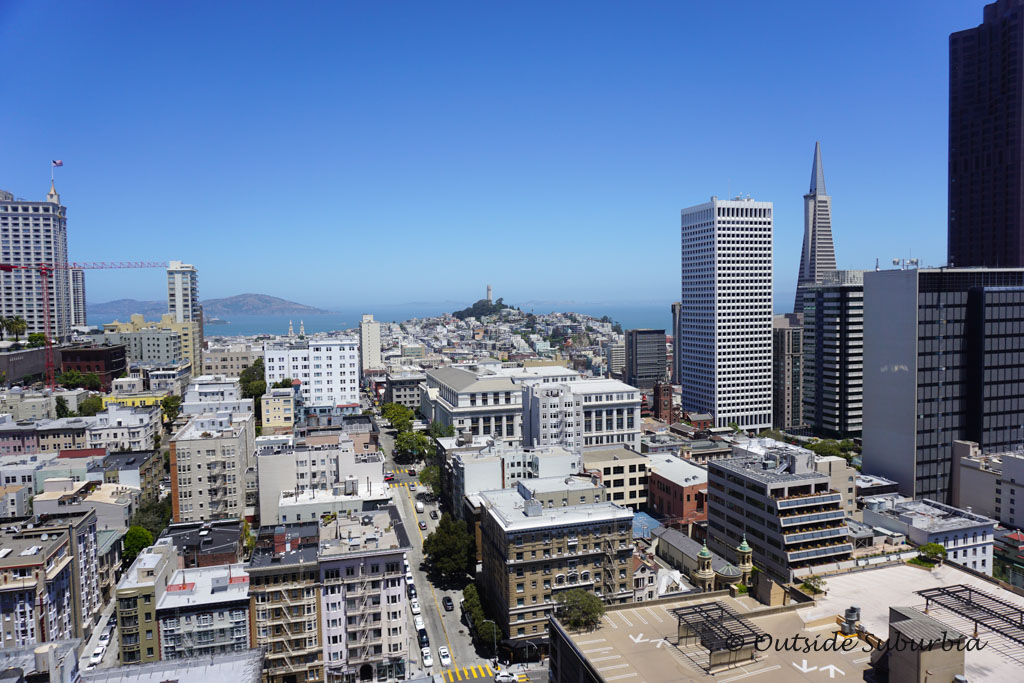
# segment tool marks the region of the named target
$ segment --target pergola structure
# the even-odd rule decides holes
[[[996,633],[1024,646],[1024,609],[999,599],[985,592],[967,585],[959,584],[916,591],[917,594],[926,599],[926,611],[934,604],[973,622],[976,636],[979,624]]]
[[[755,645],[764,632],[749,621],[741,616],[725,603],[717,601],[707,603],[693,604],[671,610],[678,622],[678,634],[680,642],[696,638],[709,653],[709,662],[711,666],[756,657]]]

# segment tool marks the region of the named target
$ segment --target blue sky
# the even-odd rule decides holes
[[[671,302],[679,298],[679,209],[732,192],[775,202],[775,288],[778,307],[791,305],[814,141],[821,140],[840,268],[866,268],[911,253],[927,265],[945,262],[948,33],[980,23],[983,2],[579,2],[393,2],[255,3],[43,2],[0,2],[1,129],[0,188],[40,200],[48,188],[49,159],[64,159],[56,183],[69,210],[69,246],[72,260],[185,260],[198,266],[203,299],[257,291],[332,309],[416,301],[471,301],[483,296],[486,282],[508,302]],[[89,301],[164,297],[161,272],[90,271],[87,283]]]

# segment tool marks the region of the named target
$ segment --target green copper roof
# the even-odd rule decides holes
[[[703,558],[709,558],[713,556],[707,547],[706,542],[705,542],[702,547],[697,556]]]
[[[747,542],[747,540],[744,533],[741,544],[738,546],[737,550],[740,552],[751,552],[751,548]]]

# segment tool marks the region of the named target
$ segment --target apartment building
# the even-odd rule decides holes
[[[386,377],[384,403],[397,403],[417,411],[420,406],[420,384],[426,380],[426,375],[421,372],[402,371],[393,373],[389,372]]]
[[[610,377],[622,377],[624,372],[626,360],[626,354],[624,341],[619,343],[609,345],[607,349],[607,362],[608,372]]]
[[[63,373],[74,370],[84,374],[95,374],[99,379],[103,391],[109,391],[113,380],[125,373],[127,366],[127,350],[123,344],[105,346],[79,346],[65,347],[60,350],[60,368]]]
[[[168,587],[177,564],[174,546],[167,539],[158,539],[155,544],[141,551],[119,582],[116,591],[116,617],[119,665],[156,662],[160,660],[160,642],[157,606]]]
[[[356,414],[360,412],[359,392],[360,378],[359,342],[356,337],[338,336],[297,341],[286,339],[265,342],[263,347],[265,378],[268,387],[285,378],[301,381],[302,401],[307,410],[316,413],[329,413]]]
[[[246,474],[253,465],[252,456],[255,440],[255,416],[251,413],[246,414],[222,412],[196,415],[171,438],[169,452],[171,473],[173,518],[175,522],[242,517],[246,512]]]
[[[1024,528],[1024,451],[1017,450],[984,454],[977,443],[966,441],[953,441],[952,500],[955,507],[971,510],[983,515],[997,519],[1007,528],[1016,529]],[[1018,499],[1022,507],[1017,509]]]
[[[172,260],[167,269],[168,299],[168,312],[177,322],[190,321],[197,321],[201,324],[203,320],[202,308],[199,302],[197,269],[192,264],[186,264],[180,261]]]
[[[468,430],[472,435],[487,435],[514,445],[521,437],[522,411],[522,399],[521,388],[511,377],[492,374],[469,368],[447,367],[427,371],[425,380],[420,389],[421,400],[420,409],[428,421],[454,427],[456,431]]]
[[[590,448],[583,452],[582,457],[583,473],[596,476],[606,489],[606,500],[638,511],[648,504],[648,458],[624,446],[613,445]]]
[[[160,660],[189,659],[200,657],[212,657],[249,649],[250,635],[249,625],[250,619],[249,578],[244,564],[218,566],[175,570],[156,607],[156,616],[159,627]]]
[[[296,413],[297,409],[296,392],[293,388],[273,388],[261,397],[262,435],[289,434],[294,432],[298,417]]]
[[[253,631],[253,644],[265,650],[264,682],[269,683],[294,683],[324,681],[324,647],[321,639],[322,627],[321,612],[322,582],[318,560],[320,536],[319,523],[261,528],[248,568],[251,619]]]
[[[157,405],[135,407],[111,404],[102,412],[89,419],[87,448],[102,448],[111,451],[141,451],[154,450],[156,446],[156,437],[162,432],[162,409]]]
[[[203,375],[220,375],[232,378],[239,378],[244,370],[252,366],[256,360],[262,357],[260,349],[254,349],[250,344],[213,345],[202,351],[202,364],[201,371]]]
[[[165,363],[180,362],[183,358],[182,338],[179,332],[167,329],[157,329],[149,328],[136,331],[120,332],[107,332],[102,334],[101,343],[105,345],[124,345],[126,349],[127,361],[131,363]]]
[[[71,300],[71,325],[76,326],[83,327],[87,325],[87,309],[85,279],[85,275],[84,270],[75,268],[70,271]]]
[[[380,323],[375,321],[372,314],[363,314],[359,325],[360,345],[360,370],[365,371],[382,367]]]
[[[243,399],[240,380],[222,375],[204,375],[193,378],[183,396],[181,407],[181,415],[196,415],[204,413],[210,413],[229,412],[237,414],[254,414],[254,399],[248,398]]]
[[[803,363],[802,323],[800,314],[773,315],[773,427],[780,429],[792,429],[802,426],[803,401],[802,397],[803,385],[802,369]]]
[[[794,571],[849,559],[853,547],[849,540],[843,494],[832,488],[831,475],[817,472],[814,453],[804,449],[779,447],[777,441],[765,446],[733,453],[737,457],[708,462],[708,547],[726,558],[745,536],[750,539],[756,564],[778,581],[788,582],[794,579]]]
[[[179,335],[181,344],[181,352],[183,359],[187,361],[192,371],[198,372],[202,365],[203,329],[201,319],[177,319],[173,314],[164,314],[159,321],[146,321],[142,314],[133,314],[127,322],[114,321],[103,325],[103,332],[108,333],[129,333],[150,329],[170,331]]]
[[[578,452],[607,445],[621,445],[639,452],[641,436],[641,411],[642,395],[637,388],[616,380],[606,379],[592,379],[557,383],[531,383],[522,388],[523,443],[528,446],[545,445],[562,445]]]
[[[75,482],[67,478],[51,478],[44,481],[43,491],[35,495],[32,501],[34,512],[40,515],[94,511],[98,528],[125,531],[129,528],[131,517],[139,510],[140,490],[133,487],[89,481]]]
[[[45,201],[31,201],[15,198],[12,193],[0,190],[0,257],[3,263],[22,266],[48,265],[51,269],[48,283],[50,328],[45,330],[47,317],[39,287],[39,272],[34,269],[18,269],[0,274],[3,296],[0,300],[0,318],[22,317],[27,323],[26,334],[47,332],[52,340],[63,343],[69,341],[72,316],[70,270],[66,268],[68,260],[67,235],[67,211],[52,183]]]
[[[0,626],[0,650],[37,646],[45,641],[69,639],[78,636],[73,619],[72,596],[75,589],[72,574],[72,552],[67,532],[48,534],[45,540],[33,534],[25,534],[16,526],[0,528],[0,612],[3,616]]]
[[[707,520],[707,504],[708,478],[706,469],[672,454],[651,454],[648,460],[649,482],[648,505],[660,518],[664,518],[667,524],[680,527],[703,522]]]
[[[159,450],[108,453],[103,459],[104,482],[111,484],[118,484],[139,489],[141,503],[155,502],[159,494],[159,481],[164,477],[163,458]]]
[[[31,489],[30,485],[20,484],[0,484],[0,518],[6,518],[21,517],[27,515],[29,510],[29,501]]]
[[[407,591],[404,566],[405,553],[411,550],[411,544],[396,508],[392,505],[385,508],[335,519],[332,523],[321,528],[319,566],[322,595],[320,600],[323,628],[323,652],[326,682],[345,683],[356,680],[403,680],[410,674],[410,662],[416,659],[410,649],[413,631],[407,609]]]
[[[182,568],[213,567],[235,564],[242,561],[246,555],[244,527],[245,521],[238,518],[203,522],[172,523],[161,533],[160,538],[168,538],[173,544],[179,559],[178,565]]]
[[[510,640],[546,640],[546,624],[555,607],[558,592],[573,588],[591,590],[608,603],[632,602],[633,598],[632,527],[633,510],[608,502],[547,507],[530,492],[525,482],[518,482],[518,488],[481,492],[484,511],[481,529],[483,545],[483,572],[476,578],[482,597],[491,606],[498,625]]]

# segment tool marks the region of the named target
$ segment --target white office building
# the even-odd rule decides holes
[[[523,413],[523,442],[526,447],[545,445],[561,445],[578,453],[587,448],[619,444],[640,452],[641,418],[641,393],[638,389],[617,380],[606,379],[568,381],[556,384],[531,383],[524,386],[522,391]]]
[[[51,266],[48,282],[50,329],[45,329],[45,314],[41,276],[38,268],[18,269],[0,273],[0,317],[7,318],[21,317],[27,322],[26,334],[47,332],[54,341],[64,342],[70,339],[71,311],[71,297],[70,272],[68,268],[66,209],[60,202],[60,197],[51,182],[51,188],[44,201],[30,201],[14,197],[11,193],[0,190],[0,261],[15,266]]]
[[[312,412],[328,412],[359,413],[359,396],[360,373],[359,342],[355,337],[338,336],[297,341],[285,339],[264,342],[265,381],[269,387],[274,383],[286,378],[300,381],[302,398],[306,410]]]
[[[772,259],[773,203],[748,199],[721,200],[712,196],[711,201],[681,211],[681,299],[679,345],[683,410],[712,413],[717,428],[734,423],[746,431],[770,428],[772,420]]]
[[[173,317],[175,322],[198,321],[202,324],[202,311],[199,302],[197,269],[192,265],[183,263],[179,261],[171,261],[167,270],[168,296],[168,311]]]
[[[363,370],[382,368],[380,323],[375,321],[372,314],[364,314],[359,325],[361,368]]]

